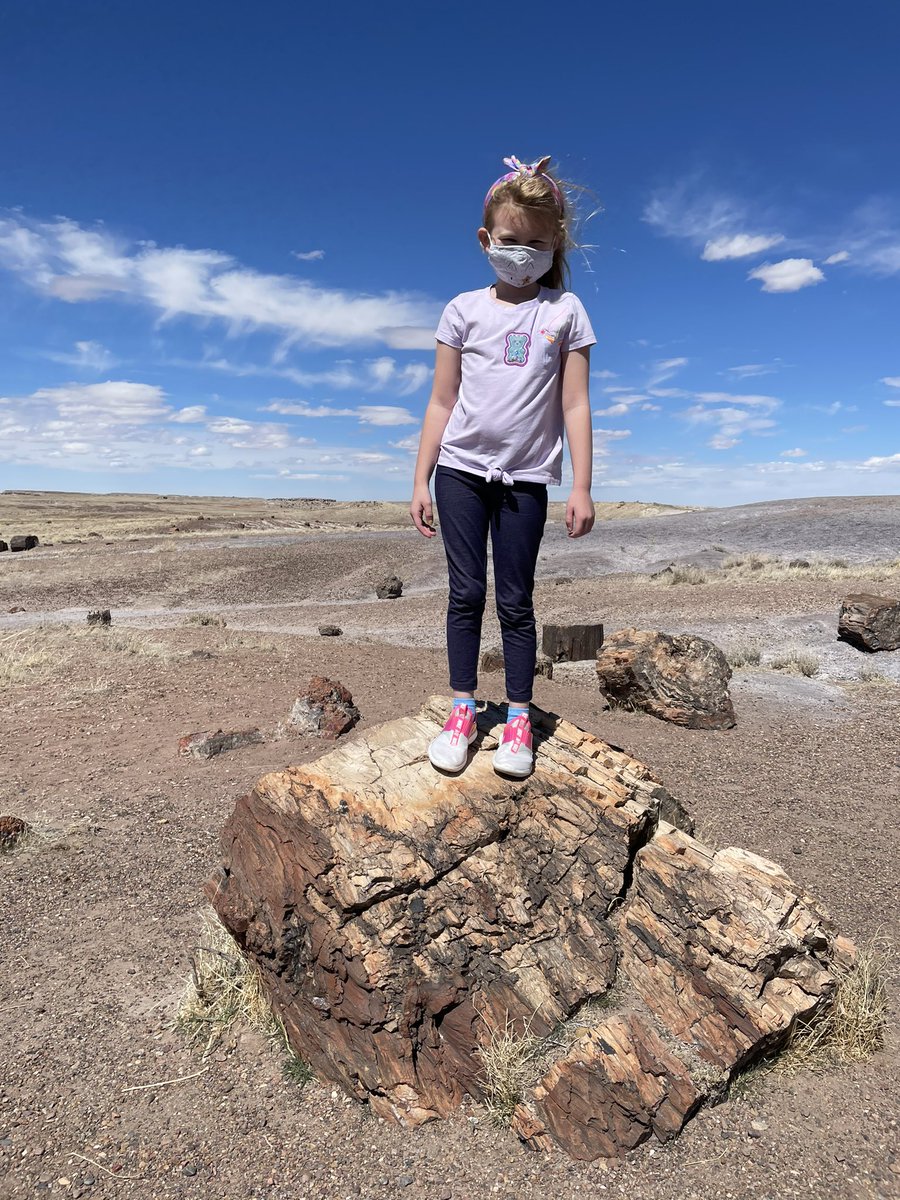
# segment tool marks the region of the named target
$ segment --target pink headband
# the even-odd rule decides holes
[[[488,190],[483,204],[486,209],[496,188],[502,183],[518,178],[523,178],[539,176],[549,185],[562,212],[564,205],[562,196],[556,181],[549,175],[544,173],[544,169],[551,160],[551,156],[546,156],[530,164],[524,164],[514,156],[503,159],[505,164],[511,167],[511,171],[497,179]]]

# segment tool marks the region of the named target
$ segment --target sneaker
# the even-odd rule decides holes
[[[498,772],[520,778],[528,776],[533,768],[534,759],[532,747],[532,728],[528,715],[523,714],[505,725],[501,741],[493,757],[493,768]]]
[[[431,741],[428,750],[428,755],[432,765],[441,770],[454,772],[459,771],[466,765],[469,745],[474,741],[477,733],[476,721],[468,705],[455,705],[441,733]]]

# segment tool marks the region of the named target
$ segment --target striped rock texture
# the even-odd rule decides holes
[[[741,1063],[783,1039],[795,1018],[811,1016],[828,1004],[835,982],[833,967],[852,961],[852,946],[834,933],[825,915],[775,865],[739,850],[711,851],[692,838],[689,817],[643,764],[553,714],[535,714],[536,770],[527,781],[504,780],[490,766],[503,715],[496,705],[479,714],[479,734],[463,774],[442,776],[428,762],[426,748],[447,717],[447,701],[432,698],[419,713],[369,730],[315,762],[270,773],[239,801],[223,832],[223,864],[207,887],[220,918],[259,969],[293,1048],[312,1068],[381,1115],[413,1125],[452,1113],[466,1095],[482,1101],[491,1090],[482,1055],[502,1030],[529,1031],[536,1039],[532,1076],[513,1117],[513,1129],[535,1149],[557,1144],[578,1159],[622,1154],[649,1137],[671,1138]]]

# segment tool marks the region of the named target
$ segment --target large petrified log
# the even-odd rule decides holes
[[[900,649],[900,600],[864,593],[849,595],[842,601],[838,625],[838,638],[866,651],[874,652]]]
[[[625,629],[609,635],[597,657],[597,672],[600,689],[610,703],[647,712],[654,716],[686,727],[700,729],[725,729],[735,726],[735,716],[728,688],[731,670],[721,650],[708,640],[689,634],[672,635],[656,631]]]
[[[810,1016],[827,1003],[834,985],[830,964],[851,951],[777,867],[738,850],[713,853],[693,840],[685,812],[640,762],[554,715],[536,713],[536,771],[525,782],[502,779],[490,767],[503,712],[493,705],[480,715],[476,752],[461,777],[442,777],[429,764],[425,748],[447,717],[447,703],[433,698],[418,715],[395,720],[307,765],[270,773],[238,804],[223,833],[224,866],[207,887],[220,917],[259,968],[293,1047],[319,1073],[384,1115],[413,1124],[450,1113],[466,1094],[482,1099],[490,1087],[481,1053],[501,1030],[512,1028],[546,1039],[533,1079],[514,1117],[515,1131],[536,1148],[557,1142],[575,1157],[621,1154],[650,1135],[671,1137],[731,1068],[785,1035],[795,1017]]]

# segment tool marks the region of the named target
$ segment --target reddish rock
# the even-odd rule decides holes
[[[10,815],[0,816],[0,852],[9,852],[29,833],[30,827],[23,819]]]
[[[261,743],[265,740],[263,734],[257,729],[225,732],[220,729],[215,731],[201,731],[187,735],[179,739],[178,754],[203,759],[209,759],[221,753],[247,745]]]
[[[687,1064],[669,1050],[647,1020],[633,1013],[617,1015],[584,1033],[529,1093],[513,1114],[512,1129],[534,1149],[551,1150],[554,1141],[576,1160],[593,1160],[599,1157],[620,1157],[654,1134],[661,1141],[672,1139],[702,1101],[704,1093],[695,1086]]]
[[[300,733],[313,733],[325,738],[335,739],[352,727],[359,718],[359,712],[353,703],[351,693],[340,683],[317,675],[311,679],[306,692],[297,698],[291,710],[287,723],[290,729]]]
[[[726,729],[735,726],[735,716],[727,685],[732,672],[722,651],[708,640],[690,634],[670,635],[662,632],[624,629],[609,636],[597,657],[597,673],[600,689],[611,704],[631,709],[639,709],[675,724],[698,729]]]

